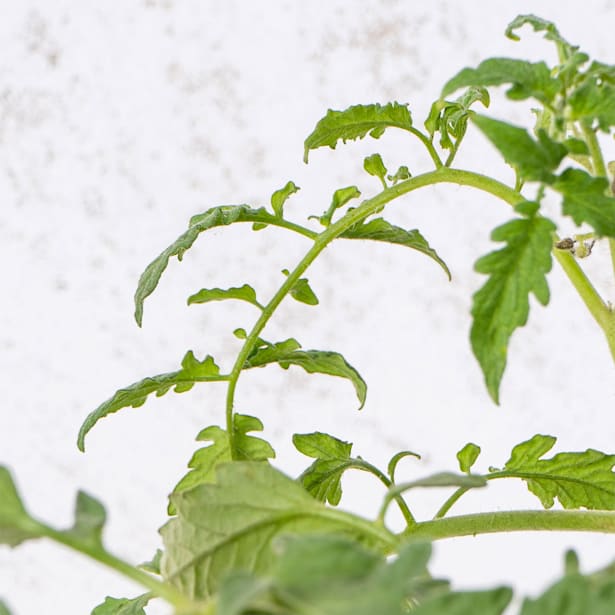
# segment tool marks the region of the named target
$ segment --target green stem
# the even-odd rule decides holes
[[[399,536],[403,539],[419,539],[435,540],[454,537],[492,533],[523,531],[573,531],[615,533],[615,512],[607,511],[542,511],[514,511],[481,513],[442,518],[418,523],[414,526],[406,529]]]
[[[41,535],[81,553],[111,568],[145,587],[157,596],[164,599],[179,610],[194,608],[195,605],[171,585],[157,579],[146,572],[105,551],[101,546],[95,544],[89,545],[69,533],[56,530],[42,523],[38,523],[38,528]]]
[[[442,161],[434,147],[432,142],[427,136],[417,129],[413,127],[406,129],[421,140],[421,141],[428,151],[431,158],[435,165],[436,169],[440,169],[443,165]]]
[[[419,188],[440,183],[453,183],[473,187],[491,194],[512,205],[525,201],[523,195],[495,179],[474,172],[440,166],[436,170],[419,175],[389,187],[370,199],[364,201],[315,237],[314,243],[267,304],[247,337],[230,373],[226,401],[226,424],[232,458],[237,458],[237,453],[233,425],[234,397],[238,379],[246,361],[258,337],[276,309],[310,265],[329,244],[350,227],[382,209],[387,203]],[[612,352],[615,359],[615,318],[609,318],[610,312],[577,263],[571,255],[560,250],[554,249],[555,255],[580,296],[605,332]]]
[[[379,469],[361,458],[353,460],[357,462],[352,466],[358,469],[362,469],[376,476],[388,489],[393,486],[393,482]],[[397,494],[394,498],[408,526],[416,524],[416,521],[403,497]]]
[[[437,512],[434,517],[434,519],[439,519],[445,516],[451,508],[470,488],[466,487],[460,487],[448,498]]]

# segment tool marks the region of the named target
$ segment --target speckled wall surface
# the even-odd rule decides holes
[[[224,390],[213,387],[165,397],[107,419],[92,431],[85,456],[75,449],[76,432],[85,415],[118,388],[148,375],[174,370],[186,350],[214,354],[223,367],[229,367],[239,344],[230,331],[254,321],[249,305],[185,306],[185,296],[201,288],[252,283],[263,297],[270,295],[308,246],[273,229],[252,235],[246,227],[215,230],[198,243],[181,264],[174,260],[155,295],[146,304],[143,330],[132,322],[132,294],[143,267],[184,230],[190,216],[220,203],[266,204],[272,191],[292,179],[303,188],[286,207],[296,221],[325,210],[334,189],[355,183],[368,195],[379,186],[361,170],[363,156],[380,150],[391,168],[405,163],[416,173],[430,165],[415,143],[395,134],[313,154],[307,167],[301,161],[303,140],[328,107],[340,109],[357,102],[407,101],[420,122],[445,80],[460,68],[492,54],[554,59],[550,47],[528,31],[522,44],[504,38],[504,26],[518,13],[531,11],[557,20],[564,35],[604,61],[615,63],[615,2],[346,1],[281,2],[114,1],[0,1],[0,254],[2,290],[0,304],[0,462],[11,466],[27,504],[34,513],[58,525],[70,523],[75,490],[82,488],[104,500],[110,515],[106,535],[108,547],[134,562],[148,559],[159,544],[156,531],[165,518],[165,497],[184,469],[201,426],[222,421]],[[615,450],[615,374],[605,343],[558,270],[550,276],[554,310],[534,309],[529,325],[513,338],[499,409],[490,403],[468,344],[470,295],[481,281],[472,270],[473,259],[489,248],[488,229],[508,219],[507,207],[468,190],[449,185],[407,197],[390,208],[389,220],[411,229],[418,226],[454,269],[452,284],[430,260],[396,247],[345,244],[331,247],[308,275],[322,303],[317,309],[287,301],[267,330],[268,339],[295,336],[307,347],[336,349],[358,368],[371,386],[367,405],[359,415],[348,383],[272,367],[241,379],[237,403],[242,411],[261,415],[282,467],[298,472],[304,462],[289,446],[290,434],[318,429],[354,440],[356,453],[382,464],[398,449],[409,448],[424,454],[423,463],[405,466],[408,476],[455,467],[454,452],[470,439],[482,445],[485,463],[503,464],[512,445],[538,432],[560,436],[561,448]],[[615,537],[515,536],[457,540],[437,545],[433,569],[463,587],[512,582],[525,591],[536,591],[560,572],[563,548],[575,545],[588,567],[615,557]],[[32,542],[12,552],[0,548],[0,592],[17,613],[86,614],[106,595],[135,595],[139,590],[115,575],[53,545]],[[522,485],[497,485],[468,499],[458,510],[534,506]],[[510,181],[510,173],[478,135],[470,135],[458,166],[476,168]],[[364,500],[373,483],[360,477],[348,481],[346,507],[373,514],[378,503]],[[496,96],[496,116],[527,122],[528,106],[511,104]],[[428,515],[442,496],[427,493],[417,505],[419,514]],[[588,264],[601,275],[602,245]]]

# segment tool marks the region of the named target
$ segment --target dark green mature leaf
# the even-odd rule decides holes
[[[258,302],[255,291],[250,285],[245,284],[240,287],[234,287],[226,289],[215,288],[211,289],[202,289],[197,293],[190,296],[187,301],[188,305],[195,304],[201,304],[213,301],[232,299],[242,300],[252,304],[262,309],[262,305]]]
[[[538,131],[538,141],[534,140],[525,129],[497,120],[480,115],[474,115],[471,119],[500,152],[504,158],[506,162],[518,170],[524,180],[549,182],[553,180],[552,172],[558,167],[561,161],[567,153],[566,147],[559,143],[550,139],[542,129]]]
[[[460,470],[465,473],[470,473],[471,469],[481,452],[481,448],[477,445],[473,443],[468,443],[456,454],[459,464]]]
[[[554,445],[557,439],[551,436],[537,435],[529,440],[518,445],[514,448],[504,469],[518,475],[526,481],[529,490],[541,500],[542,505],[546,508],[552,507],[556,498],[565,509],[585,508],[599,510],[615,510],[615,473],[611,470],[615,464],[615,455],[608,455],[590,448],[584,452],[568,453],[559,453],[549,459],[541,459]]]
[[[493,590],[483,591],[457,592],[446,593],[429,600],[412,610],[412,615],[502,615],[512,598],[512,591],[504,586]]]
[[[440,97],[444,98],[459,89],[470,86],[495,86],[505,84],[513,85],[506,93],[508,97],[514,100],[522,100],[532,97],[543,103],[550,103],[561,88],[557,79],[552,78],[549,67],[543,62],[533,63],[523,60],[504,58],[491,58],[484,61],[476,68],[465,68],[447,82],[444,87]]]
[[[381,241],[404,246],[418,251],[430,257],[440,265],[451,280],[451,275],[446,263],[442,260],[435,250],[432,249],[427,241],[418,230],[414,229],[409,231],[393,225],[382,218],[376,218],[367,222],[363,221],[356,223],[339,236],[348,239],[359,239]]]
[[[258,574],[268,572],[277,556],[271,542],[282,533],[331,533],[356,537],[384,551],[388,547],[389,533],[375,525],[367,524],[368,530],[357,530],[357,519],[348,514],[328,509],[306,492],[300,484],[276,470],[265,462],[242,462],[220,465],[216,471],[217,480],[215,484],[204,484],[170,497],[179,515],[160,529],[166,549],[162,561],[163,577],[175,585],[190,598],[207,598],[217,591],[221,582],[230,571],[239,570]]]
[[[341,111],[328,110],[327,114],[317,124],[313,131],[305,140],[304,162],[308,162],[309,151],[324,146],[329,146],[334,150],[338,142],[363,138],[368,134],[374,138],[379,138],[387,128],[394,127],[408,130],[412,125],[411,116],[407,106],[394,102],[383,106],[379,104],[359,105],[352,106],[345,110]]]
[[[529,313],[529,294],[533,293],[541,304],[546,305],[550,297],[546,277],[552,266],[552,234],[556,228],[553,222],[537,215],[538,203],[525,202],[516,206],[515,210],[526,217],[514,219],[495,229],[490,236],[494,242],[506,242],[506,247],[483,256],[474,264],[477,272],[489,275],[487,282],[474,294],[472,312],[473,322],[470,336],[473,351],[482,369],[488,391],[495,402],[499,404],[499,386],[506,365],[508,342],[515,329],[526,324]]]
[[[615,198],[605,195],[608,188],[608,182],[605,178],[592,176],[580,169],[567,168],[551,186],[563,195],[563,214],[571,216],[577,225],[584,223],[590,224],[598,235],[615,237]]]
[[[175,256],[181,261],[185,252],[190,249],[201,233],[215,227],[228,225],[239,222],[250,222],[265,225],[271,224],[280,225],[280,218],[266,211],[263,207],[254,209],[246,205],[227,205],[211,208],[204,213],[192,217],[189,224],[189,228],[174,242],[149,264],[141,276],[135,294],[135,320],[140,327],[142,323],[144,301],[155,289],[171,258]]]
[[[11,547],[15,547],[26,540],[39,537],[40,535],[36,525],[32,521],[23,504],[9,470],[3,466],[0,466],[0,544],[4,544]]]
[[[341,478],[344,471],[352,466],[351,452],[352,448],[352,443],[345,442],[328,434],[320,432],[306,434],[294,434],[292,440],[298,451],[309,457],[316,459],[309,468],[302,473],[299,479],[307,491],[320,501],[329,503],[335,506],[339,504],[342,495]]]
[[[286,185],[272,194],[271,199],[271,205],[275,215],[281,218],[283,217],[283,207],[287,199],[293,194],[294,194],[301,189],[291,181],[288,181]]]
[[[146,615],[144,608],[152,598],[152,595],[148,593],[133,599],[120,599],[107,596],[104,602],[98,606],[92,611],[91,615]]]
[[[103,403],[87,416],[79,431],[78,440],[79,450],[84,451],[84,441],[87,434],[99,420],[126,407],[139,407],[144,404],[149,395],[154,394],[159,397],[165,394],[172,388],[177,393],[187,392],[198,382],[213,382],[225,380],[226,376],[220,375],[219,368],[212,357],[208,355],[201,361],[195,358],[192,351],[188,351],[182,360],[181,370],[146,378],[127,387],[119,390],[108,400]]]
[[[173,493],[180,493],[197,485],[215,482],[215,471],[218,465],[232,461],[228,432],[217,426],[209,426],[201,431],[197,437],[197,441],[212,443],[195,451],[188,465],[191,469],[178,483],[173,490]],[[249,415],[235,414],[233,418],[234,430],[234,438],[237,454],[237,459],[251,461],[262,461],[275,457],[275,452],[269,443],[262,439],[249,435],[248,432],[263,431],[263,423],[257,418]],[[169,514],[175,514],[173,507],[169,503]]]
[[[291,365],[301,366],[307,373],[318,373],[345,378],[351,381],[362,408],[365,402],[367,390],[367,385],[355,368],[350,365],[341,354],[331,351],[309,350],[300,350],[301,346],[295,339],[291,338],[285,341],[272,344],[263,341],[264,345],[257,349],[247,358],[244,368],[260,367],[272,363],[277,363],[286,370]]]

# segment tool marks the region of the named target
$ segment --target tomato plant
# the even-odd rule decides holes
[[[388,167],[386,154],[374,153],[363,159],[363,169],[374,180],[367,196],[354,184],[336,189],[328,205],[301,223],[287,216],[298,186],[290,180],[272,193],[267,207],[220,205],[191,217],[187,230],[158,255],[141,274],[135,295],[135,320],[141,327],[146,299],[155,291],[172,258],[179,259],[210,230],[245,223],[263,235],[274,230],[295,235],[310,246],[270,297],[264,297],[257,283],[221,288],[206,286],[187,297],[189,306],[219,301],[248,302],[256,314],[251,326],[228,332],[242,343],[230,369],[224,371],[211,354],[200,357],[189,349],[173,371],[147,377],[120,389],[85,418],[77,441],[83,452],[88,434],[103,417],[144,404],[150,396],[189,392],[193,387],[219,382],[227,388],[218,423],[204,427],[196,437],[200,444],[169,496],[167,523],[160,529],[164,546],[148,563],[135,566],[117,557],[103,545],[104,506],[83,491],[77,495],[73,527],[55,529],[26,510],[9,469],[0,467],[0,543],[13,547],[32,539],[47,538],[77,551],[141,584],[147,592],[135,598],[106,598],[92,614],[142,614],[151,600],[163,599],[182,615],[417,613],[503,613],[513,597],[509,586],[462,592],[430,574],[431,543],[440,539],[499,532],[536,531],[615,532],[615,454],[593,450],[552,453],[557,438],[536,433],[496,459],[482,460],[480,444],[469,442],[458,450],[456,469],[399,481],[398,465],[406,458],[419,456],[412,450],[392,451],[386,467],[379,467],[354,452],[350,434],[298,433],[291,438],[295,449],[309,459],[301,475],[292,477],[272,464],[274,445],[258,435],[264,423],[241,408],[235,397],[244,373],[273,365],[346,380],[360,410],[367,398],[367,386],[355,361],[330,348],[305,348],[294,336],[275,341],[262,337],[281,303],[289,298],[320,310],[318,293],[307,276],[310,267],[330,244],[341,240],[389,243],[412,251],[416,257],[430,259],[440,275],[451,278],[450,268],[421,230],[398,227],[386,218],[386,208],[398,198],[435,184],[463,185],[482,191],[510,206],[510,219],[490,232],[498,247],[476,261],[475,270],[485,277],[482,286],[472,297],[470,343],[491,399],[498,405],[512,336],[529,321],[530,296],[545,307],[550,301],[548,278],[555,260],[591,315],[615,359],[615,311],[596,289],[583,265],[597,242],[607,242],[615,264],[615,229],[614,164],[605,159],[601,143],[615,125],[615,67],[595,60],[563,38],[553,23],[532,15],[519,15],[505,31],[513,39],[527,25],[557,47],[557,65],[507,58],[490,58],[448,79],[423,123],[417,122],[407,104],[359,104],[325,113],[304,142],[304,163],[317,150],[360,139],[378,140],[386,131],[400,131],[425,154],[425,168]],[[582,604],[585,612],[606,612],[615,601],[615,579],[610,568],[588,575],[581,575],[575,553],[567,553],[564,576],[542,596],[522,602],[521,615],[561,613],[561,604]],[[457,500],[500,479],[521,480],[538,500],[536,509],[454,514]],[[508,183],[455,164],[468,129],[483,135],[514,172]],[[374,519],[343,510],[342,477],[352,470],[372,475],[380,510]],[[507,98],[536,104],[528,129],[488,114],[492,89],[505,85]],[[437,487],[451,490],[431,518],[418,518],[407,497],[408,492]],[[560,237],[558,230],[567,218],[580,228],[577,234]],[[556,216],[543,207],[547,195],[555,195],[562,208]],[[388,521],[394,507],[403,521],[403,530],[392,529]],[[0,614],[9,608],[0,602]]]

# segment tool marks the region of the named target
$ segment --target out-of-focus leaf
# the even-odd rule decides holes
[[[262,305],[258,302],[255,291],[250,285],[245,284],[240,287],[234,287],[226,289],[215,288],[211,289],[202,289],[197,293],[190,296],[187,301],[188,305],[195,304],[201,304],[213,301],[217,301],[229,299],[233,299],[242,300],[252,304],[262,309]]]
[[[506,28],[505,35],[512,40],[519,41],[520,37],[514,31],[519,29],[524,25],[530,25],[535,32],[545,32],[544,38],[555,42],[567,55],[577,48],[568,43],[560,34],[557,28],[553,22],[544,19],[531,14],[523,14],[516,17]]]
[[[538,203],[523,202],[514,209],[525,217],[514,219],[495,229],[490,236],[494,242],[506,242],[506,247],[483,256],[474,264],[477,272],[489,275],[487,282],[474,294],[472,312],[473,322],[470,335],[473,351],[482,369],[488,391],[495,402],[499,404],[499,387],[506,364],[508,343],[515,329],[526,324],[529,313],[529,294],[533,293],[541,304],[546,305],[549,299],[549,290],[546,277],[552,266],[552,234],[556,228],[553,222],[537,215]]]
[[[157,575],[160,575],[160,565],[162,554],[162,549],[157,549],[155,554],[151,560],[141,563],[138,567],[142,569]]]
[[[293,194],[301,189],[291,181],[288,181],[284,187],[274,192],[271,197],[271,205],[275,215],[281,218],[283,217],[283,207],[287,199]]]
[[[401,451],[393,455],[390,460],[387,467],[387,472],[392,483],[395,483],[395,473],[398,465],[401,460],[407,457],[411,456],[417,459],[421,460],[421,455],[413,451],[405,450],[406,451]]]
[[[608,455],[593,449],[589,449],[583,452],[571,452],[560,453],[548,459],[541,458],[555,445],[556,437],[535,434],[533,438],[514,447],[510,458],[503,469],[520,477],[526,482],[529,490],[538,497],[545,508],[552,507],[556,498],[565,509],[585,508],[599,510],[615,510],[615,473],[611,470],[615,464],[615,455]]]
[[[0,602],[0,615],[12,615],[12,614],[5,602],[4,603],[1,599]]]
[[[561,86],[558,80],[552,77],[548,66],[543,62],[533,63],[523,60],[504,58],[490,58],[480,63],[477,68],[465,68],[447,82],[443,89],[441,97],[444,98],[459,89],[471,86],[493,86],[508,84],[512,86],[506,93],[509,98],[516,100],[522,100],[532,97],[543,103],[550,103],[558,92]]]
[[[194,453],[188,465],[191,469],[178,483],[172,493],[179,493],[200,484],[213,483],[215,479],[215,471],[218,465],[232,461],[228,432],[217,426],[209,426],[201,431],[197,437],[197,441],[212,443],[207,446],[199,449]],[[269,443],[262,439],[247,434],[250,432],[263,430],[263,423],[257,418],[249,415],[235,414],[233,418],[234,432],[234,438],[238,459],[250,461],[262,461],[275,457],[275,452]],[[169,508],[169,514],[176,514],[171,502]]]
[[[128,599],[122,598],[120,599],[107,596],[102,604],[94,608],[91,615],[146,615],[144,608],[152,598],[152,595],[148,593],[133,599]]]
[[[481,449],[478,445],[471,443],[467,443],[457,454],[460,470],[465,473],[470,473],[472,467],[480,454]]]
[[[554,179],[552,173],[558,166],[567,153],[566,147],[559,143],[550,139],[544,130],[538,130],[538,141],[534,140],[525,129],[497,120],[480,115],[474,115],[472,119],[477,126],[500,152],[507,163],[517,169],[522,177],[527,180],[550,182]]]
[[[438,263],[443,269],[451,280],[451,274],[446,264],[417,229],[408,230],[393,225],[381,217],[366,222],[362,221],[355,224],[340,235],[340,237],[348,239],[361,239],[379,241],[400,245],[416,250],[428,256]]]
[[[189,598],[204,599],[216,593],[222,580],[231,572],[239,570],[259,574],[268,572],[276,559],[275,548],[272,543],[281,534],[331,533],[357,538],[384,552],[390,547],[390,533],[375,524],[364,522],[360,524],[354,516],[327,508],[308,494],[300,484],[276,470],[265,462],[237,461],[217,467],[215,484],[204,484],[170,497],[179,515],[167,523],[161,530],[165,548],[162,563],[163,577],[173,584]]]
[[[411,611],[413,615],[502,615],[512,598],[512,591],[504,586],[493,590],[481,591],[457,592],[445,593],[421,604]]]
[[[309,151],[324,146],[329,146],[334,150],[338,142],[363,138],[368,134],[374,138],[379,138],[387,128],[394,127],[408,130],[412,125],[411,116],[407,106],[394,102],[383,106],[379,104],[359,105],[352,106],[342,111],[336,111],[329,109],[327,113],[317,124],[313,131],[305,140],[304,160],[307,164]]]
[[[144,404],[149,395],[154,394],[158,397],[162,396],[174,387],[175,392],[180,393],[190,390],[196,382],[212,382],[226,380],[226,376],[220,375],[219,368],[212,357],[208,355],[201,361],[195,358],[192,351],[188,351],[182,361],[181,370],[146,378],[127,387],[119,390],[108,400],[102,404],[87,416],[79,431],[78,440],[78,448],[83,452],[85,436],[99,420],[126,407],[138,407]]]
[[[73,527],[65,532],[76,538],[83,544],[102,548],[102,532],[106,519],[106,514],[103,505],[96,499],[80,490],[77,495],[75,510],[75,521]]]
[[[608,182],[604,177],[594,177],[580,169],[568,168],[558,177],[551,187],[563,195],[563,214],[571,216],[577,225],[584,223],[591,225],[598,235],[615,237],[615,198],[607,196]]]
[[[29,539],[40,537],[40,532],[36,524],[32,521],[23,504],[9,470],[3,466],[0,466],[0,544],[4,544],[9,546],[14,547]]]
[[[319,501],[328,502],[335,506],[339,504],[342,495],[341,480],[343,472],[352,466],[351,452],[352,448],[352,443],[345,442],[326,433],[316,432],[308,434],[294,434],[292,440],[298,451],[309,457],[316,459],[309,468],[304,471],[299,478],[305,489]]]

